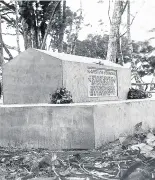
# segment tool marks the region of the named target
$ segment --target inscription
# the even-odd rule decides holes
[[[87,69],[88,77],[88,96],[91,97],[102,97],[113,96],[117,96],[117,71],[115,70],[111,70],[100,68],[96,68],[92,67],[94,68],[89,68]]]

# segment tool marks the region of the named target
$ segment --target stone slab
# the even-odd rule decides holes
[[[78,107],[56,106],[54,107],[46,105],[47,106],[26,106],[11,106],[10,107],[2,106],[0,108],[0,146],[7,146],[8,144],[12,146],[32,147],[36,148],[41,147],[39,148],[60,149],[88,149],[94,147],[94,142],[93,115],[92,107],[84,107],[82,106]]]
[[[135,124],[142,122],[145,129],[151,128],[155,128],[155,119],[154,121],[155,113],[154,109],[155,103],[155,99],[147,99],[143,100],[135,100],[103,102],[80,103],[61,105],[38,104],[16,105],[0,105],[0,146],[20,146],[30,148],[39,148],[60,149],[92,149],[100,146],[106,143],[117,139],[121,133],[132,134]]]

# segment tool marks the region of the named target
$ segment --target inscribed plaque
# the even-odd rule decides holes
[[[101,68],[96,68],[92,67],[87,69],[88,75],[88,96],[91,97],[104,97],[113,96],[117,96],[117,72],[116,70],[112,70]]]

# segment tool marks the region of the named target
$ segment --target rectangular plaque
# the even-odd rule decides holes
[[[116,70],[112,70],[101,68],[96,68],[92,67],[87,69],[88,75],[88,97],[113,97],[117,96],[117,72]]]

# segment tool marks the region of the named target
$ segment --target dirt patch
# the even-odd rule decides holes
[[[96,150],[86,151],[69,151],[53,152],[49,150],[45,149],[33,149],[29,150],[16,148],[7,147],[0,147],[0,180],[25,180],[29,179],[34,180],[55,180],[57,179],[62,180],[66,179],[69,180],[88,179],[86,180],[99,179],[115,179],[126,180],[130,179],[135,180],[144,180],[155,179],[155,138],[153,130],[150,130],[146,132],[141,128],[142,123],[140,123],[135,126],[135,133],[131,136],[121,136],[117,141],[109,143]]]

